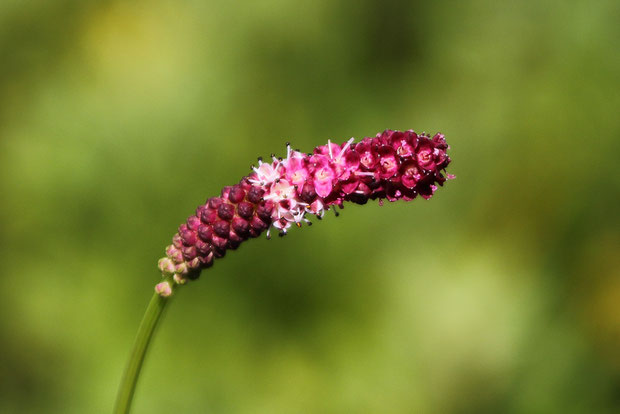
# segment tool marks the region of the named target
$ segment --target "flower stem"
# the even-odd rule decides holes
[[[125,414],[129,413],[132,400],[142,365],[147,349],[159,320],[166,305],[170,298],[161,296],[155,292],[149,303],[139,327],[129,360],[124,372],[118,392],[115,406],[113,414]]]

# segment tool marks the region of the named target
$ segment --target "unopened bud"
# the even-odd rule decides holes
[[[186,283],[187,281],[187,280],[183,275],[179,274],[175,274],[173,277],[173,278],[175,282],[176,283],[181,285]]]
[[[186,262],[182,262],[184,263],[177,264],[176,267],[176,271],[175,276],[178,274],[186,274],[188,270],[188,267]]]
[[[172,289],[169,283],[170,282],[165,281],[160,283],[155,286],[155,292],[161,296],[162,297],[169,297],[172,293]]]
[[[175,273],[176,269],[175,265],[171,259],[167,257],[163,257],[165,258],[161,258],[158,262],[158,266],[162,273],[167,274],[171,274]]]

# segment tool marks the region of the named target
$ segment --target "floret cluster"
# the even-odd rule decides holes
[[[454,177],[444,172],[450,161],[446,152],[449,148],[442,134],[433,135],[417,134],[413,130],[403,131],[387,130],[371,138],[365,138],[356,144],[353,138],[339,145],[331,142],[317,148],[310,155],[293,149],[287,144],[286,158],[271,157],[269,161],[259,160],[257,166],[236,185],[224,187],[220,196],[210,198],[180,226],[166,250],[166,256],[159,261],[159,268],[165,276],[173,275],[175,282],[181,284],[198,277],[201,270],[212,266],[215,259],[223,257],[228,249],[237,249],[242,242],[266,232],[269,238],[272,228],[283,236],[294,225],[311,224],[307,216],[312,215],[322,218],[325,212],[348,201],[363,204],[375,199],[393,201],[401,200],[410,201],[418,196],[429,199],[446,180]],[[169,292],[169,286],[159,286],[162,296]]]

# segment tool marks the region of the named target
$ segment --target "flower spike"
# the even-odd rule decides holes
[[[443,135],[439,133],[432,137],[424,133],[419,135],[412,130],[404,131],[387,130],[371,138],[365,138],[356,144],[353,138],[340,145],[331,142],[315,148],[313,153],[307,154],[291,149],[290,144],[286,144],[286,158],[271,156],[272,162],[266,162],[258,157],[258,166],[253,166],[251,173],[234,186],[224,187],[219,197],[212,197],[181,225],[166,250],[166,256],[159,261],[159,267],[164,277],[172,276],[175,283],[180,284],[198,278],[201,270],[211,266],[216,258],[223,257],[227,250],[237,248],[245,240],[256,237],[266,231],[268,239],[273,226],[283,237],[292,225],[313,224],[305,217],[312,214],[320,220],[330,208],[338,215],[335,206],[343,207],[345,200],[363,205],[369,200],[410,201],[419,196],[429,199],[440,185],[455,176],[443,174],[450,161],[446,153],[449,148]],[[171,293],[167,285],[160,284],[157,291],[164,296]]]

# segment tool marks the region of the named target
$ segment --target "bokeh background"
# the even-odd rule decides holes
[[[111,410],[121,374],[140,319],[159,277],[155,264],[180,222],[208,197],[247,173],[258,155],[283,154],[286,140],[305,151],[328,140],[369,137],[386,128],[444,133],[452,147],[450,172],[457,175],[429,201],[346,207],[338,219],[332,217],[282,238],[251,240],[176,294],[150,350],[133,406],[138,413],[620,413],[620,229],[620,2],[610,1],[331,1],[169,1],[1,0],[0,7],[0,258],[2,265],[0,312],[0,413],[105,413]]]

